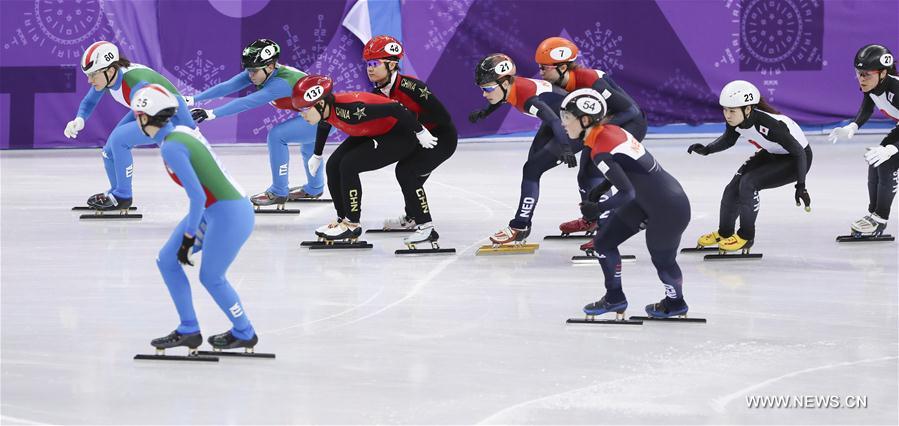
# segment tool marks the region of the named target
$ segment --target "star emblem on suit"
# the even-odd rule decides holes
[[[428,89],[427,87],[423,87],[419,88],[420,93],[421,92],[419,96],[422,98],[427,99],[428,99],[429,95],[432,94]]]
[[[365,112],[365,107],[357,107],[356,111],[352,114],[358,119],[356,120],[360,120],[367,115]]]

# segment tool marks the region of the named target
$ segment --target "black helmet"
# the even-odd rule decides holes
[[[854,60],[854,65],[856,69],[863,70],[875,70],[891,69],[894,64],[894,59],[889,49],[881,45],[873,44],[862,47],[856,54]]]
[[[515,76],[516,72],[516,68],[514,63],[510,57],[501,53],[496,53],[487,56],[478,63],[476,70],[476,84],[481,85],[497,81],[506,76]]]
[[[268,65],[277,61],[280,55],[280,48],[278,44],[269,39],[257,39],[248,45],[242,52],[242,64],[243,68],[259,68]]]

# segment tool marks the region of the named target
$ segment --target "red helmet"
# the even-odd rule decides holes
[[[292,106],[297,110],[311,106],[323,99],[331,93],[333,84],[331,79],[327,76],[313,75],[308,75],[297,81],[293,88],[291,98]]]
[[[571,41],[561,37],[550,37],[541,42],[535,53],[535,60],[538,64],[545,65],[554,65],[567,63],[575,61],[578,57],[579,51],[578,47]]]
[[[380,35],[370,39],[366,44],[363,51],[363,58],[367,61],[369,60],[394,58],[398,60],[403,58],[404,50],[402,44],[392,36],[384,35]]]

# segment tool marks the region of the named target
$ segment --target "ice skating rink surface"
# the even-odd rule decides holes
[[[373,250],[313,252],[298,245],[334,216],[331,204],[289,204],[303,210],[298,216],[257,215],[255,231],[228,274],[261,338],[257,351],[277,353],[277,360],[223,358],[218,364],[131,360],[136,353],[153,353],[148,340],[167,334],[178,325],[176,313],[155,264],[156,253],[187,209],[187,196],[167,176],[157,149],[135,149],[135,202],[144,217],[139,221],[82,221],[69,209],[108,187],[98,150],[46,150],[2,152],[2,419],[3,424],[472,423],[678,424],[682,423],[897,424],[897,242],[838,244],[833,239],[867,211],[865,147],[877,144],[882,136],[857,136],[852,142],[830,145],[821,136],[811,138],[815,156],[807,182],[814,206],[810,214],[794,205],[792,185],[762,192],[755,249],[763,260],[704,262],[699,254],[678,256],[691,316],[708,318],[708,324],[645,323],[641,326],[565,325],[565,319],[582,317],[581,307],[603,296],[603,279],[599,265],[575,266],[569,262],[581,240],[541,241],[544,235],[556,234],[558,223],[578,217],[575,169],[557,167],[544,175],[530,242],[541,243],[534,255],[474,256],[475,249],[513,216],[527,143],[463,143],[455,155],[436,171],[426,187],[443,247],[458,249],[456,256],[397,257],[403,234],[367,234]],[[686,155],[687,140],[648,140],[646,146],[683,185],[691,201],[693,217],[681,245],[691,247],[699,235],[716,229],[722,189],[752,150],[747,143],[710,157]],[[664,295],[640,234],[622,245],[622,254],[636,254],[638,262],[623,264],[623,282],[633,316]],[[402,212],[402,199],[391,168],[364,174],[363,224],[369,229]],[[266,148],[260,147],[218,147],[217,155],[250,194],[264,190],[270,182]],[[187,268],[204,337],[227,330],[230,325],[197,280],[197,268]],[[746,399],[757,396],[838,397],[842,408],[749,408]],[[303,183],[298,148],[292,148],[292,185]],[[867,408],[848,408],[856,396],[867,398]],[[896,204],[887,232],[897,235]]]

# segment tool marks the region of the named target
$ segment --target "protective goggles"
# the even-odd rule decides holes
[[[500,85],[496,84],[492,84],[494,85],[480,86],[480,87],[482,91],[486,93],[490,93],[498,89]]]

